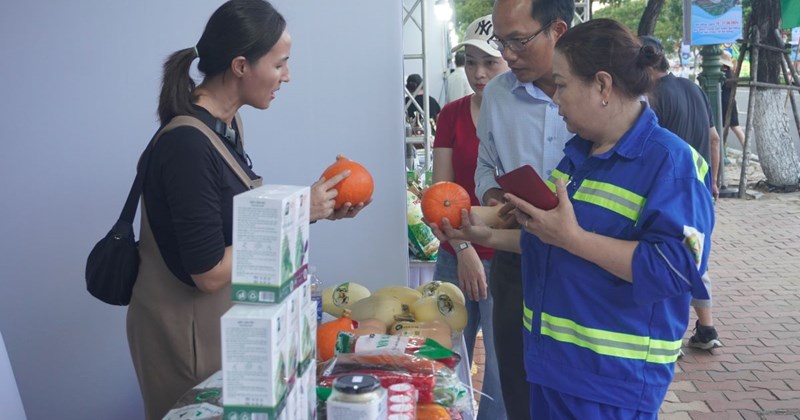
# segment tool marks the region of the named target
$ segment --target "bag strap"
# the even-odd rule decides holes
[[[190,126],[197,129],[207,136],[220,155],[248,189],[252,189],[260,185],[261,177],[254,180],[249,177],[239,163],[230,152],[218,135],[204,123],[198,119],[191,116],[181,115],[173,118],[163,131],[167,129],[172,123],[176,123],[176,126]],[[241,135],[242,129],[239,121],[236,122],[240,132],[239,137],[243,139]]]
[[[180,126],[189,126],[197,129],[207,136],[217,151],[245,186],[251,189],[261,185],[261,178],[251,179],[214,131],[196,117],[183,115],[175,117],[156,134],[145,150],[137,166],[137,172],[119,219],[124,222],[132,225],[136,212],[136,207],[142,192],[144,175],[149,165],[151,151],[157,141],[163,134]],[[234,117],[239,133],[239,137],[243,145],[243,127],[238,111]]]

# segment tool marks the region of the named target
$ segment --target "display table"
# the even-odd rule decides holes
[[[170,411],[163,420],[183,420],[187,419],[200,420],[223,420],[222,385],[222,372],[218,371],[204,381],[185,393],[176,403]],[[459,334],[459,339],[454,340],[455,345],[453,350],[460,354],[462,358],[455,370],[459,378],[467,387],[470,391],[469,399],[473,401],[470,368],[471,364],[467,357],[466,346],[463,335]],[[473,403],[462,414],[463,420],[471,420],[475,418]]]

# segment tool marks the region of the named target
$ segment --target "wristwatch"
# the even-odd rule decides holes
[[[457,254],[466,249],[470,247],[470,243],[468,242],[461,242],[463,243],[459,243],[455,248],[456,254]]]

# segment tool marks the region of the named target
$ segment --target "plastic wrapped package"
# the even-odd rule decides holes
[[[430,228],[422,220],[421,200],[418,196],[407,190],[407,212],[408,234],[409,247],[413,256],[421,260],[435,260],[439,247],[439,241],[433,234]]]
[[[415,387],[418,393],[418,400],[420,404],[433,403],[462,410],[471,408],[472,400],[468,387],[461,382],[454,371],[442,363],[422,357],[398,352],[372,352],[340,354],[321,366],[318,372],[318,386],[323,387],[331,387],[335,378],[340,375],[354,373],[375,375],[385,389],[395,384],[410,383]]]
[[[394,352],[400,352],[412,355],[419,356],[438,361],[451,369],[455,368],[461,360],[461,355],[445,347],[432,339],[416,336],[406,336],[379,334],[372,334],[359,336],[346,332],[339,332],[336,344],[336,353],[359,353],[379,351]]]

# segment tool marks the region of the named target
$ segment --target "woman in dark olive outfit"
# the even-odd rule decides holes
[[[140,245],[141,264],[127,318],[128,340],[148,419],[161,419],[184,392],[221,368],[219,318],[231,306],[232,214],[233,196],[247,189],[204,134],[193,127],[182,126],[163,134],[152,149],[143,189],[142,231]],[[241,143],[242,133],[233,118],[241,106],[248,105],[260,109],[267,109],[282,84],[290,80],[288,64],[291,42],[284,18],[264,0],[231,0],[219,7],[210,18],[197,45],[173,53],[165,63],[158,113],[163,127],[178,115],[192,115],[217,132],[236,134],[219,137],[251,179],[257,179]],[[336,192],[333,186],[350,173],[346,172],[328,180],[321,179],[311,186],[311,219],[354,217],[367,203],[346,203],[339,211],[333,209]],[[205,80],[196,87],[189,74],[190,66],[197,57]]]

